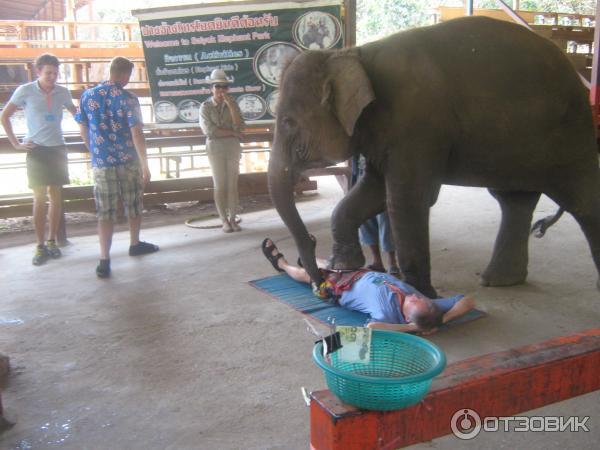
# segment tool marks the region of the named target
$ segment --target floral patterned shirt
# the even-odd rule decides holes
[[[117,84],[109,81],[105,81],[96,86],[85,91],[82,95],[76,119],[80,123],[88,127],[91,158],[93,167],[100,168],[119,166],[137,160],[138,158],[131,134],[130,128],[142,122],[140,106],[137,98]]]

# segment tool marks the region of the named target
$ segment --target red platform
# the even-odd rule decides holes
[[[393,449],[431,440],[451,433],[451,418],[459,409],[473,409],[483,418],[493,416],[510,416],[600,389],[600,329],[591,329],[572,336],[563,336],[540,343],[468,359],[448,365],[442,375],[435,379],[430,392],[421,403],[405,409],[385,412],[362,411],[341,402],[327,390],[313,392],[310,411],[311,448],[317,450],[341,449],[346,450]]]

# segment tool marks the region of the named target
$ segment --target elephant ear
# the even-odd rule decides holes
[[[356,56],[347,55],[333,56],[327,61],[326,71],[328,75],[323,90],[323,104],[329,104],[348,135],[353,135],[355,125],[364,108],[375,99],[371,83],[362,65]]]

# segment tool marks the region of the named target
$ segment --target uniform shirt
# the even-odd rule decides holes
[[[397,287],[407,295],[416,294],[424,298],[415,288],[386,273],[368,272],[353,284],[351,289],[343,292],[339,302],[342,307],[368,314],[373,321],[397,324],[403,324],[407,323],[400,311],[400,305],[396,294],[387,284],[391,284]],[[445,313],[451,309],[464,295],[458,295],[453,297],[431,300]]]
[[[212,97],[203,102],[200,108],[200,113],[199,120],[200,126],[209,140],[217,139],[215,135],[217,128],[231,129],[236,132],[240,132],[244,124],[243,117],[241,123],[238,127],[234,125],[229,108],[225,102],[217,104]],[[241,119],[241,112],[237,103],[234,104]]]
[[[33,142],[38,145],[50,147],[64,145],[64,140],[61,125],[63,114],[63,107],[70,106],[74,107],[71,95],[66,87],[55,85],[52,91],[48,95],[41,89],[37,80],[18,87],[10,98],[9,102],[24,109],[27,126],[27,133],[24,140]]]
[[[139,159],[132,138],[130,128],[142,122],[139,101],[135,96],[124,89],[119,84],[108,81],[104,81],[97,86],[87,90],[82,95],[79,110],[75,118],[78,122],[88,127],[90,149],[92,164],[95,168],[113,167],[123,165]]]

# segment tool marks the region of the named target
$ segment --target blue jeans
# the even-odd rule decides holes
[[[381,251],[388,252],[394,252],[395,248],[387,212],[383,212],[369,219],[359,227],[359,235],[361,244],[369,246],[378,244]],[[365,163],[364,159],[360,160],[355,157],[352,161],[352,184],[354,185],[360,177],[364,176]]]
[[[394,243],[390,227],[389,218],[386,212],[382,212],[376,216],[369,219],[359,227],[359,235],[361,243],[368,246],[378,244],[380,249],[385,252],[391,252],[395,251]]]

